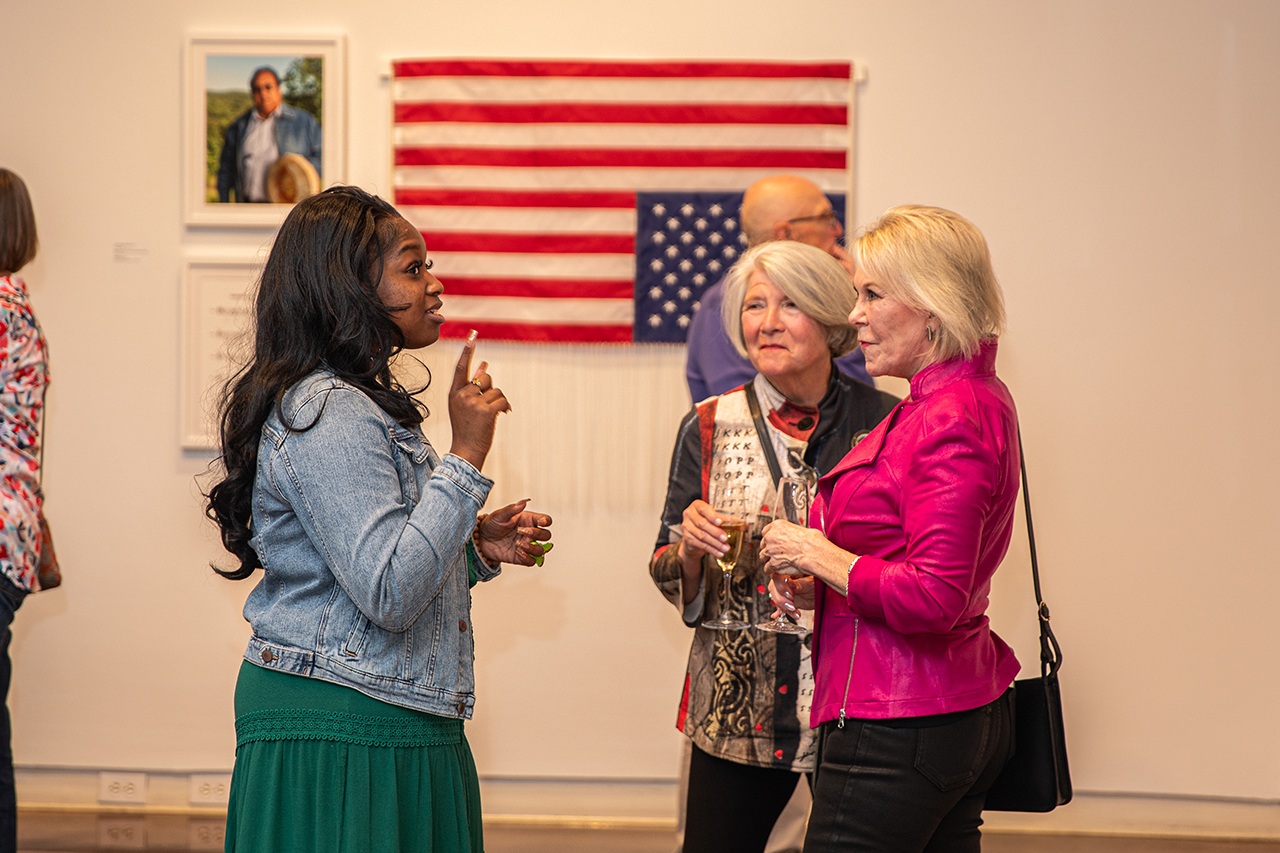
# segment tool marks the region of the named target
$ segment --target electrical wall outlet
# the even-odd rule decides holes
[[[189,849],[193,851],[224,851],[225,829],[225,822],[220,820],[191,819],[189,823]]]
[[[98,817],[98,849],[117,849],[140,850],[146,849],[146,834],[145,819],[141,817]]]
[[[231,774],[191,774],[189,801],[192,806],[227,806],[229,802],[229,793],[231,781]]]
[[[147,774],[135,772],[120,772],[104,771],[99,773],[99,803],[134,804],[146,804]]]

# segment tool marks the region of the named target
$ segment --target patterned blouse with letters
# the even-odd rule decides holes
[[[697,499],[707,500],[712,482],[728,477],[747,487],[760,510],[751,528],[751,538],[735,568],[730,582],[733,615],[754,624],[766,620],[773,611],[758,554],[760,530],[771,520],[774,485],[741,387],[698,404],[680,425],[670,471],[667,500],[649,573],[661,593],[681,611],[686,624],[695,629],[676,726],[704,752],[737,763],[801,772],[814,769],[815,740],[807,721],[813,686],[807,637],[762,632],[754,628],[738,631],[714,631],[699,625],[719,612],[722,574],[710,557],[704,559],[704,583],[688,606],[683,605],[681,570],[677,554],[683,510]],[[829,471],[850,449],[857,434],[872,429],[897,403],[896,398],[833,370],[828,392],[816,408],[796,406],[758,375],[753,381],[782,475]]]

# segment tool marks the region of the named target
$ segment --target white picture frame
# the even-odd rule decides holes
[[[252,108],[248,81],[255,68],[270,66],[276,70],[288,104],[291,100],[290,82],[310,82],[316,91],[307,92],[308,102],[317,108],[322,143],[320,177],[321,189],[345,181],[345,39],[340,36],[286,36],[271,38],[190,36],[186,44],[186,86],[184,102],[184,216],[187,226],[278,227],[292,204],[222,202],[217,199],[217,155],[223,146],[219,126],[225,126],[226,115],[210,116],[211,91],[216,97],[215,112],[238,102]],[[233,99],[238,89],[244,99]],[[214,133],[210,135],[210,124],[215,121]],[[289,62],[283,69],[274,66]],[[319,68],[320,74],[307,73]],[[304,59],[312,62],[292,64]]]
[[[214,450],[218,449],[217,402],[225,383],[244,363],[252,348],[252,321],[254,288],[266,260],[259,259],[189,259],[185,262],[181,300],[182,323],[180,444],[186,450]]]

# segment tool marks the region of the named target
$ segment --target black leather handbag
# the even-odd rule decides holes
[[[1050,627],[1050,611],[1041,594],[1025,462],[1023,457],[1021,469],[1023,495],[1040,635],[1041,677],[1015,680],[1014,753],[987,795],[984,809],[1002,811],[1047,812],[1072,800],[1072,790],[1067,757],[1058,672],[1062,663],[1061,649]],[[1022,457],[1021,439],[1019,430],[1019,450]]]

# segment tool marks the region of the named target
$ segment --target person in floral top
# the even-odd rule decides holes
[[[25,596],[36,588],[42,543],[41,522],[43,501],[40,484],[40,428],[45,389],[48,379],[46,343],[28,301],[26,284],[15,274],[33,258],[38,245],[34,217],[26,186],[19,177],[7,169],[0,169],[0,853],[16,850],[16,802],[7,700],[11,671],[9,649],[13,616]]]

